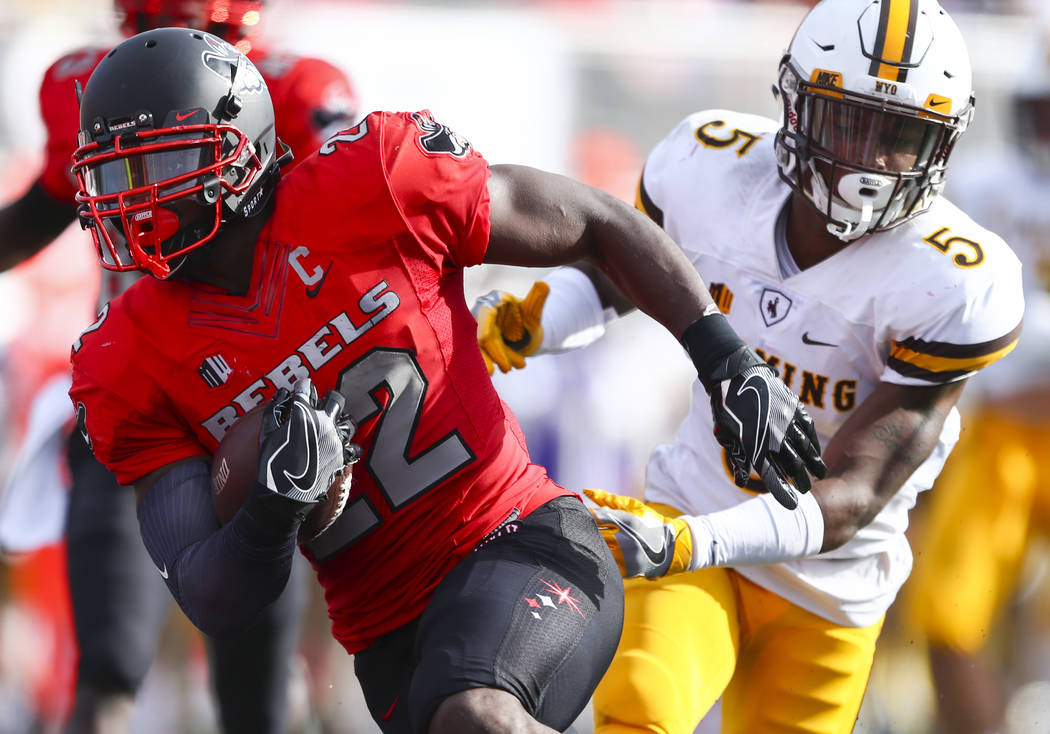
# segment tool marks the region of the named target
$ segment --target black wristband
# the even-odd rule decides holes
[[[309,510],[314,505],[306,505],[273,493],[257,484],[254,492],[245,500],[245,510],[259,525],[276,534],[285,534],[296,530]]]
[[[742,348],[746,348],[746,344],[742,341],[723,314],[713,313],[698,319],[687,327],[682,336],[682,341],[697,370],[700,381],[709,393],[723,377],[718,374],[718,367],[725,362],[726,357]]]

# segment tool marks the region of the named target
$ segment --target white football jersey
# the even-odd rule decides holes
[[[637,204],[666,229],[693,262],[737,333],[769,362],[806,405],[824,445],[881,380],[906,385],[927,385],[962,379],[1009,352],[1018,339],[1023,308],[1020,263],[1001,238],[979,226],[942,196],[927,212],[891,230],[862,238],[800,273],[784,247],[778,258],[776,230],[778,217],[792,191],[779,177],[772,143],[779,124],[759,116],[715,110],[690,115],[659,143],[646,161]],[[838,550],[795,562],[738,568],[744,576],[798,605],[841,625],[865,626],[879,621],[910,572],[912,556],[903,532],[919,491],[930,488],[959,435],[959,414],[953,408],[934,451],[869,525]],[[725,509],[752,496],[734,484],[714,437],[708,397],[697,382],[677,443],[656,449],[647,468],[646,498],[695,515]]]
[[[993,365],[987,372],[982,372],[967,390],[970,398],[992,399],[1048,383],[1047,366],[1050,362],[1050,206],[1050,172],[1022,156],[997,150],[962,161],[960,166],[953,167],[948,190],[951,197],[981,224],[994,229],[1007,239],[1023,264],[1026,314],[1024,336],[1009,358]]]

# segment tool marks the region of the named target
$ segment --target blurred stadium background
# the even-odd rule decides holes
[[[644,155],[680,118],[697,109],[720,107],[776,116],[771,89],[778,59],[809,3],[714,0],[550,0],[531,2],[357,2],[334,0],[270,0],[265,34],[280,47],[325,58],[347,70],[358,86],[365,110],[430,108],[437,118],[467,137],[490,161],[523,163],[572,175],[631,200]],[[692,367],[672,338],[637,314],[612,327],[607,338],[579,353],[534,359],[526,373],[494,376],[498,387],[523,422],[535,459],[549,466],[555,479],[573,490],[592,485],[627,494],[640,493],[646,455],[655,444],[671,439],[687,406]],[[0,489],[25,433],[29,395],[67,364],[68,345],[88,322],[97,278],[90,240],[77,227],[33,261],[0,278]],[[69,704],[73,655],[59,550],[55,545],[31,554],[7,547],[0,563],[0,734],[55,731]],[[43,138],[36,93],[45,68],[61,54],[82,44],[117,41],[111,0],[0,0],[0,203],[19,195],[37,174]],[[978,102],[976,122],[960,143],[959,157],[1008,145],[1011,137],[1009,94],[1031,41],[1046,28],[1044,0],[941,0],[957,19],[970,46]],[[201,645],[187,623],[174,614],[163,649],[137,702],[133,733],[215,732]],[[933,703],[921,640],[891,613],[856,732],[918,734],[929,730]],[[299,732],[377,732],[364,710],[348,658],[328,637],[328,623],[318,594],[304,623]],[[1045,686],[1014,701],[1008,732],[1050,732],[1050,694]],[[480,267],[468,275],[468,299],[497,286],[524,294],[536,274]],[[1038,587],[1040,564],[1032,563],[1030,590]],[[591,730],[587,711],[576,726],[582,733]],[[1050,679],[1050,661],[1042,660],[1044,678]]]

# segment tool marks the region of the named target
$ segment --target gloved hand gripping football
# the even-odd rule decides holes
[[[292,393],[282,387],[264,413],[259,435],[260,447],[258,481],[262,495],[284,504],[298,517],[304,518],[316,504],[325,498],[337,475],[360,457],[361,449],[350,441],[355,430],[353,423],[343,412],[345,400],[341,394],[333,390],[319,404],[315,389],[308,378],[297,382]]]
[[[826,477],[827,469],[820,455],[820,444],[813,422],[795,394],[778,378],[777,373],[749,347],[742,343],[720,313],[700,318],[686,330],[683,340],[698,370],[699,378],[710,396],[716,439],[725,449],[738,486],[746,488],[752,467],[761,476],[764,487],[786,508],[795,509],[798,503],[796,491],[807,492],[812,488],[809,472],[819,478]],[[711,350],[718,356],[709,357]]]
[[[477,337],[489,375],[493,374],[495,364],[504,374],[513,369],[522,369],[525,365],[525,357],[535,354],[542,344],[543,332],[541,325],[542,310],[550,290],[548,284],[537,280],[523,300],[503,291],[492,291],[476,300],[473,312],[478,324]]]

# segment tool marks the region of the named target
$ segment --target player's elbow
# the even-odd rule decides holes
[[[241,631],[281,595],[288,578],[288,573],[283,569],[277,569],[267,578],[259,578],[255,584],[245,578],[239,579],[237,583],[216,584],[205,587],[199,586],[195,592],[187,593],[185,589],[176,597],[187,618],[202,632],[214,638],[218,638]]]

